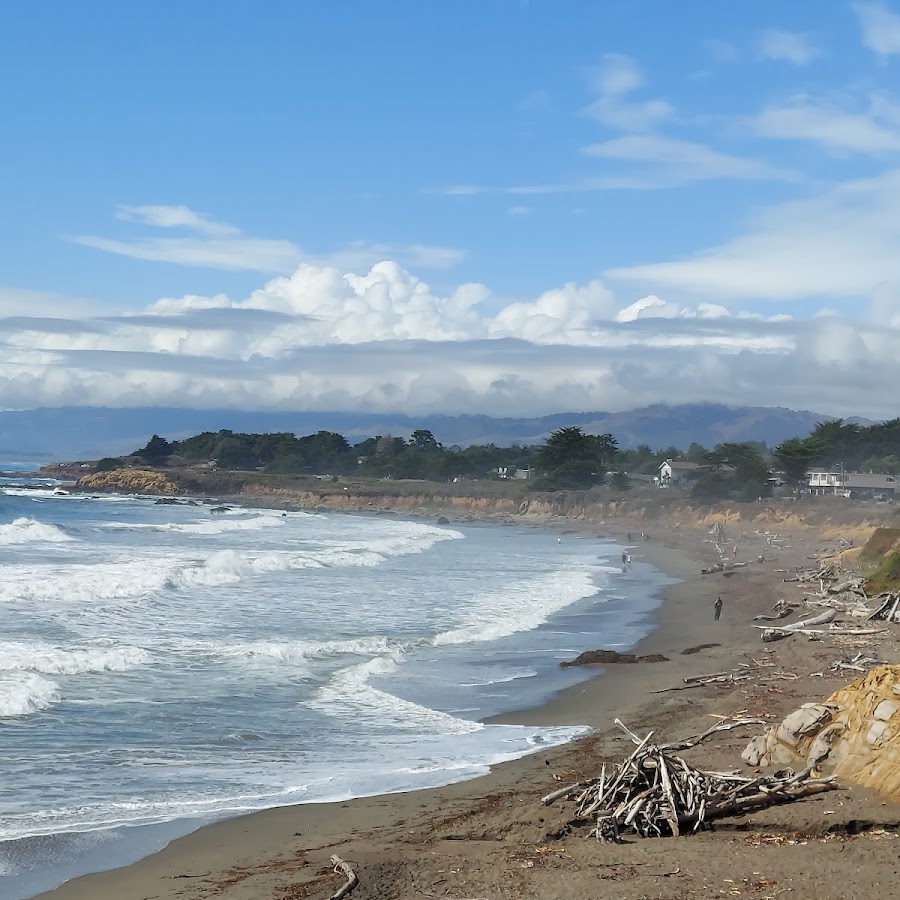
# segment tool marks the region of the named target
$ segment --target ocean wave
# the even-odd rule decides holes
[[[457,718],[453,716],[398,697],[373,686],[369,680],[374,676],[392,674],[397,668],[397,662],[401,654],[399,651],[389,656],[382,656],[344,668],[333,675],[329,682],[318,690],[307,705],[333,717],[344,717],[354,720],[367,719],[369,726],[444,735],[462,735],[482,730],[485,726],[481,723]]]
[[[0,545],[19,545],[34,542],[45,542],[60,543],[74,540],[60,528],[51,524],[47,524],[25,517],[16,518],[12,523],[0,525]]]
[[[98,602],[147,598],[169,590],[191,590],[226,586],[266,574],[329,567],[378,566],[391,557],[424,552],[440,541],[463,538],[459,532],[413,523],[392,523],[392,527],[403,526],[398,533],[363,539],[324,541],[301,548],[278,549],[261,552],[245,549],[224,549],[199,559],[174,554],[122,557],[115,561],[90,564],[76,563],[60,567],[7,566],[0,584],[0,602],[45,602],[87,605]],[[233,523],[218,521],[209,524],[222,527]]]
[[[270,515],[260,515],[251,517],[220,519],[188,523],[105,523],[100,527],[111,530],[167,532],[174,533],[204,535],[216,535],[239,531],[254,531],[267,528],[282,527],[285,523],[286,517]]]
[[[304,665],[308,660],[348,655],[366,656],[388,653],[405,646],[398,640],[381,636],[342,640],[304,641],[253,641],[230,644],[217,644],[207,645],[203,648],[227,658],[248,661],[268,660],[293,665]]]
[[[549,617],[581,599],[589,597],[598,592],[592,576],[594,567],[583,566],[577,569],[573,563],[573,568],[561,570],[543,575],[531,580],[511,584],[501,589],[477,596],[470,602],[465,624],[437,635],[432,639],[435,646],[471,643],[495,640],[521,632],[533,630],[546,622]]]
[[[60,488],[43,487],[21,487],[9,486],[0,488],[5,495],[12,496],[47,499],[46,498],[64,497],[71,496],[68,491]]]
[[[525,679],[537,676],[538,673],[536,669],[523,669],[497,678],[482,680],[484,681],[465,682],[460,685],[462,687],[480,687],[512,682],[518,680]]]
[[[5,718],[26,716],[47,708],[60,699],[59,686],[53,681],[29,672],[0,672],[0,718]]]
[[[148,663],[152,656],[144,649],[128,645],[66,649],[48,644],[27,642],[0,642],[0,671],[26,671],[54,675],[70,675],[125,671]]]

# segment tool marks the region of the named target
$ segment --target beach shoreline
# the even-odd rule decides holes
[[[567,872],[568,888],[546,879],[543,864],[529,881],[529,866],[508,863],[522,847],[542,847],[563,831],[560,809],[543,810],[537,799],[563,782],[593,769],[598,754],[620,755],[628,743],[613,723],[617,717],[633,728],[661,727],[675,738],[706,729],[712,716],[748,709],[774,716],[798,706],[812,689],[825,696],[839,680],[825,678],[781,692],[707,689],[666,693],[684,678],[732,667],[743,655],[759,650],[757,634],[745,625],[750,614],[769,608],[780,579],[773,569],[798,564],[810,548],[801,545],[810,535],[795,534],[797,549],[781,551],[781,559],[740,570],[734,580],[698,574],[714,555],[702,529],[679,529],[634,544],[633,553],[678,582],[664,589],[664,599],[653,614],[653,627],[636,647],[637,652],[665,654],[667,662],[615,665],[563,691],[542,705],[497,717],[492,722],[533,725],[588,725],[594,733],[573,742],[493,767],[488,775],[438,788],[329,803],[274,808],[205,826],[130,866],[76,878],[34,900],[195,900],[216,895],[232,899],[326,897],[341,883],[327,865],[332,852],[353,862],[362,880],[353,900],[431,896],[571,897],[584,890],[583,896],[642,897],[650,885],[640,878],[627,885],[617,881],[609,893],[589,892],[600,885],[596,872]],[[840,800],[843,818],[867,815],[874,821],[900,813],[858,790]],[[753,817],[763,827],[773,821],[822,825],[822,804],[795,804],[787,814],[764,812]],[[703,753],[723,768],[734,768],[749,734],[727,736]],[[663,849],[676,850],[669,841],[641,842],[641,862],[630,848],[617,848],[626,866],[661,865]],[[596,523],[520,523],[559,527],[601,539],[625,541],[627,528]],[[686,861],[685,870],[710,861],[712,833],[678,842],[677,851]],[[722,622],[712,618],[713,600],[722,591],[727,600]],[[807,883],[808,897],[842,897],[817,880],[817,892]],[[808,669],[816,650],[794,644]],[[878,878],[866,869],[860,883],[870,887]],[[496,873],[498,854],[508,861],[502,878]],[[757,549],[751,540],[740,552],[752,558]],[[589,851],[591,843],[582,841],[577,852]]]

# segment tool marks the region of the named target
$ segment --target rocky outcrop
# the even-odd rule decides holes
[[[584,652],[574,659],[561,662],[560,667],[570,667],[601,664],[617,664],[652,663],[668,661],[668,657],[661,654],[638,655],[618,652],[613,650],[593,650]]]
[[[823,703],[807,703],[785,718],[783,722],[751,740],[741,757],[750,765],[801,768],[812,766],[830,771],[842,778],[900,799],[900,665],[886,665],[873,669],[861,679],[837,691]]]
[[[146,469],[125,468],[95,473],[81,477],[76,484],[76,489],[84,491],[171,496],[180,494],[184,492],[162,472]]]

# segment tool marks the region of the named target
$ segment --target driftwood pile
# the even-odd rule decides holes
[[[900,623],[900,594],[893,592],[882,593],[871,597],[867,594],[863,577],[859,574],[847,572],[837,562],[821,562],[814,568],[802,569],[784,578],[785,583],[816,584],[818,588],[808,592],[801,604],[809,611],[818,610],[816,614],[800,621],[772,626],[756,625],[762,632],[762,641],[772,641],[803,634],[814,641],[833,636],[862,637],[881,633],[885,630],[877,625],[881,623]],[[773,607],[774,615],[757,616],[754,620],[773,622],[787,618],[799,604],[780,601]],[[859,619],[874,623],[871,627],[843,625],[833,621],[839,616],[845,619]]]
[[[700,830],[712,820],[802,798],[839,787],[834,777],[812,778],[811,767],[795,774],[792,770],[785,770],[768,777],[748,777],[729,772],[708,772],[693,767],[674,753],[692,747],[714,734],[745,725],[765,724],[759,718],[721,722],[700,735],[686,741],[662,744],[650,744],[653,731],[641,740],[616,718],[616,722],[637,746],[623,762],[608,769],[604,762],[599,777],[558,790],[542,798],[545,806],[563,797],[575,799],[576,808],[572,824],[594,823],[589,834],[601,841],[619,843],[622,833],[634,833],[642,837],[675,836]]]

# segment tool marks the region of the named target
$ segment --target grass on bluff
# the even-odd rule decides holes
[[[896,591],[900,589],[900,528],[877,528],[862,550],[859,559],[862,564],[871,567],[867,580],[867,589],[871,592]]]

